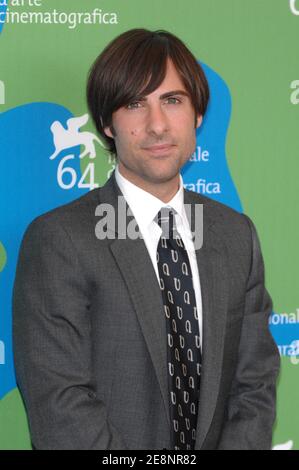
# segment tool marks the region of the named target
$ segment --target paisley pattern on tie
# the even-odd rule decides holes
[[[200,338],[197,309],[191,269],[187,251],[175,225],[174,209],[163,207],[158,213],[154,220],[161,226],[162,232],[157,249],[157,260],[167,331],[167,356],[171,427],[174,450],[193,450],[196,438],[196,430],[202,358],[201,359]]]

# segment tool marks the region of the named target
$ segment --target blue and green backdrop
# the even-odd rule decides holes
[[[165,29],[178,35],[192,51],[205,70],[211,90],[211,99],[204,122],[198,131],[196,150],[182,170],[184,185],[188,188],[206,195],[249,215],[257,227],[263,251],[266,273],[266,285],[273,299],[273,311],[270,327],[281,353],[282,365],[278,388],[277,418],[274,431],[273,447],[299,449],[299,410],[296,402],[299,384],[299,304],[298,273],[299,261],[298,238],[299,229],[298,206],[299,67],[298,50],[299,24],[299,0],[184,0],[143,1],[137,0],[0,0],[0,449],[31,449],[25,410],[16,385],[13,361],[11,328],[12,324],[11,297],[19,246],[25,229],[35,216],[70,201],[104,183],[114,168],[114,163],[104,150],[89,117],[85,100],[86,76],[91,63],[110,40],[125,30],[137,27]]]

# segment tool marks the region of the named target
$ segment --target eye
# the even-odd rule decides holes
[[[137,109],[138,106],[134,106],[140,104],[140,102],[136,101],[134,102],[132,102],[125,106],[127,109]]]
[[[170,101],[168,100],[176,100],[176,102],[171,104],[174,104],[181,103],[181,102],[178,98],[174,97],[170,97],[166,100]]]

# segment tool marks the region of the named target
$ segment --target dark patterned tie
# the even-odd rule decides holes
[[[167,352],[170,413],[173,448],[177,450],[193,450],[195,442],[201,369],[201,355],[198,317],[191,270],[187,251],[175,225],[174,210],[163,207],[158,213],[155,220],[163,230],[157,248],[157,261],[166,322],[167,338]]]

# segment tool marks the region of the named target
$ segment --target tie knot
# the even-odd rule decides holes
[[[176,212],[174,209],[167,207],[162,207],[160,211],[157,214],[154,220],[161,228],[164,236],[167,238],[173,237],[173,233],[174,233],[176,227],[175,220],[175,216]]]

